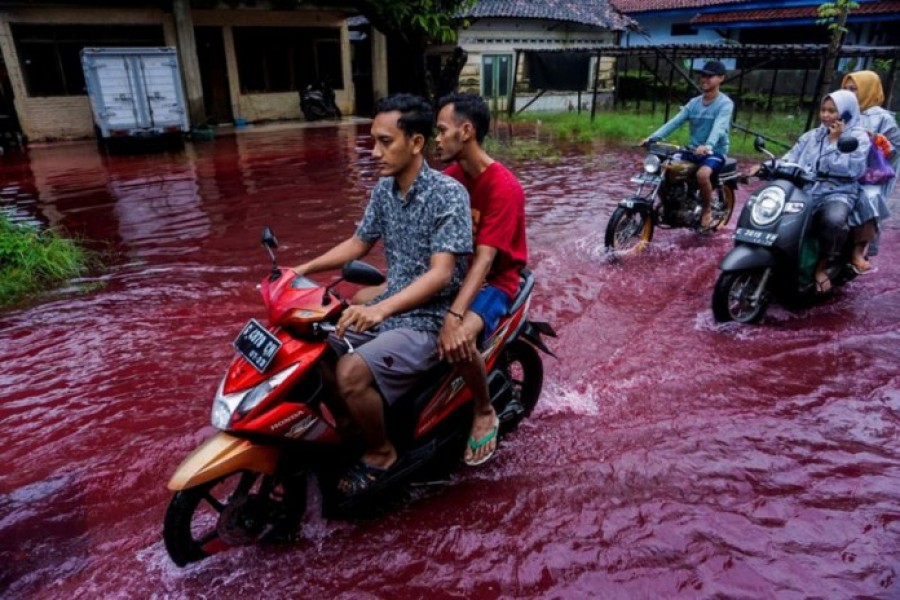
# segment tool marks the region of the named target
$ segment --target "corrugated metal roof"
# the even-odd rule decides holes
[[[613,30],[622,30],[635,27],[634,21],[617,10],[609,0],[479,0],[473,8],[463,13],[464,17],[475,18],[503,17],[554,20],[582,24]]]

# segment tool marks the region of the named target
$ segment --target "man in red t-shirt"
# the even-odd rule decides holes
[[[437,121],[437,143],[441,160],[451,164],[444,172],[462,183],[468,189],[471,204],[475,250],[465,279],[444,320],[438,343],[439,355],[456,366],[473,394],[475,415],[464,458],[466,464],[473,466],[486,462],[496,451],[499,419],[490,402],[484,362],[475,341],[488,338],[508,310],[518,290],[520,273],[527,261],[523,190],[516,178],[506,167],[492,159],[481,146],[490,124],[490,112],[482,97],[466,94],[451,94],[440,99]]]

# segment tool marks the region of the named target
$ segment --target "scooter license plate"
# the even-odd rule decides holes
[[[778,238],[778,234],[766,232],[745,228],[737,228],[733,236],[734,241],[750,243],[765,246],[772,246]]]
[[[283,343],[255,319],[251,319],[245,326],[233,343],[235,350],[261,374],[268,368]]]

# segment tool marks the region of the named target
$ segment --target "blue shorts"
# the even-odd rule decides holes
[[[484,324],[484,327],[479,337],[479,343],[483,343],[496,329],[500,320],[508,311],[511,304],[511,300],[507,294],[499,289],[490,285],[486,285],[481,290],[468,309],[480,316]]]
[[[715,153],[706,155],[701,155],[690,152],[681,152],[676,156],[681,160],[693,163],[699,165],[700,167],[705,166],[710,168],[714,174],[719,173],[725,164],[725,158],[723,155]]]

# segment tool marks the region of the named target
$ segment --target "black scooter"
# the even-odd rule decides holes
[[[313,121],[327,119],[339,119],[343,116],[336,103],[334,90],[323,81],[318,84],[310,85],[301,93],[300,102],[301,109],[307,121]]]
[[[790,305],[811,300],[816,294],[814,272],[819,259],[819,245],[811,231],[814,206],[803,187],[818,181],[840,178],[824,173],[811,174],[799,165],[782,161],[765,149],[763,139],[757,136],[754,147],[772,160],[762,163],[758,178],[770,182],[750,197],[739,218],[734,236],[735,246],[719,264],[721,272],[716,283],[712,299],[713,314],[717,322],[737,321],[743,323],[756,323],[762,318],[771,300]],[[847,266],[852,249],[852,239],[850,235],[840,258],[827,269],[833,287],[841,286],[855,277],[855,273]],[[838,141],[838,152],[847,153],[857,150],[858,140],[847,135]]]

